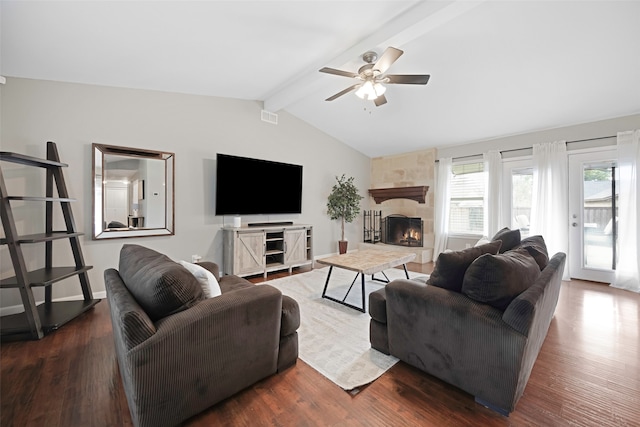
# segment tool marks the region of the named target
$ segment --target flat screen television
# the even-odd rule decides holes
[[[301,214],[302,196],[302,166],[298,165],[230,155],[218,153],[216,171],[216,215],[282,214]]]

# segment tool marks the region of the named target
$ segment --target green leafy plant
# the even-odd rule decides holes
[[[346,178],[344,174],[340,177],[336,177],[337,182],[333,187],[328,199],[327,206],[327,212],[332,220],[341,219],[341,241],[345,240],[344,234],[345,224],[353,221],[360,212],[360,202],[363,198],[358,192],[357,188],[354,184],[354,177]]]

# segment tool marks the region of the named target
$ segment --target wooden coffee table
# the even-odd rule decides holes
[[[411,261],[416,257],[416,253],[406,253],[398,251],[373,249],[371,250],[365,250],[333,256],[317,260],[318,263],[330,266],[323,291],[322,297],[333,301],[365,313],[365,275],[371,275],[372,279],[383,282],[388,283],[389,281],[383,270],[401,265],[403,266],[407,279],[409,279],[409,275],[406,267],[406,263]],[[326,294],[333,267],[336,267],[357,272],[356,276],[350,286],[349,289],[342,300],[336,299]],[[361,278],[362,298],[362,306],[360,307],[350,304],[345,301],[357,279],[359,274]],[[380,272],[384,275],[385,279],[374,278],[374,274]]]

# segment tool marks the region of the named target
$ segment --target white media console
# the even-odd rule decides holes
[[[266,277],[268,272],[288,269],[290,273],[292,268],[307,265],[313,266],[312,225],[277,225],[260,224],[259,226],[237,227],[224,227],[223,272],[239,276],[247,276],[261,274]]]

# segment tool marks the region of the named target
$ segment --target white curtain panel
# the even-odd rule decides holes
[[[640,201],[638,195],[640,188],[640,178],[638,174],[638,165],[640,161],[640,130],[617,133],[617,144],[619,180],[618,207],[618,261],[616,267],[615,281],[611,286],[636,292],[640,292],[640,281],[639,277],[640,269],[640,251],[638,247],[640,240],[640,228],[638,224],[638,213],[640,213]]]
[[[500,152],[493,150],[483,154],[485,176],[486,176],[485,196],[484,200],[485,206],[485,235],[489,237],[493,236],[501,229],[505,226],[511,225],[503,223],[502,216],[502,158]]]
[[[568,203],[568,160],[565,141],[558,141],[550,143],[533,144],[533,183],[532,210],[530,224],[531,235],[542,235],[546,243],[550,256],[558,252],[568,253],[568,228],[569,224]],[[568,280],[570,276],[568,263],[566,262],[563,279]]]
[[[450,186],[452,170],[452,158],[448,157],[439,159],[436,179],[435,208],[435,222],[434,226],[435,238],[433,256],[433,262],[437,260],[438,255],[446,249],[448,234],[448,228],[450,196]]]

